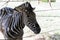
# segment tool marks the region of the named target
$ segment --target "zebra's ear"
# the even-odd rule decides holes
[[[26,2],[25,5],[25,7],[33,10],[36,8],[32,8],[31,4],[28,2]]]
[[[30,3],[28,2],[26,2],[25,5],[25,7],[29,7]]]

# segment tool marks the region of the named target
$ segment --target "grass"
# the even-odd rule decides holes
[[[48,2],[48,0],[42,0],[40,1],[47,2]],[[51,2],[56,2],[56,0],[51,0]]]

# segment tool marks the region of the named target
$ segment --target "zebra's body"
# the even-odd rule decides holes
[[[22,28],[25,25],[21,24],[22,22],[21,20],[23,20],[21,18],[22,17],[22,13],[18,12],[15,10],[12,9],[12,8],[8,8],[8,7],[3,8],[0,11],[1,13],[0,14],[1,19],[0,20],[2,20],[1,24],[2,23],[2,26],[1,27],[3,27],[4,33],[7,37],[16,38],[16,37],[21,36],[22,37],[23,34],[23,28]],[[2,12],[4,12],[4,16]],[[4,11],[5,11],[5,12]],[[3,16],[2,15],[3,15]]]
[[[1,9],[0,12],[0,31],[2,31],[3,35],[4,35],[6,40],[22,40],[23,36],[22,38],[23,34],[23,29],[25,26],[25,25],[29,27],[35,34],[38,34],[41,30],[40,26],[39,25],[36,20],[36,16],[34,12],[33,13],[34,8],[32,8],[31,4],[28,2],[24,3],[23,4],[19,6],[14,8],[14,9],[7,7]]]

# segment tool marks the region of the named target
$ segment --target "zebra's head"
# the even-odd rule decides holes
[[[40,33],[41,29],[38,23],[37,22],[35,13],[33,12],[34,8],[32,8],[31,4],[28,2],[27,2],[15,8],[18,10],[20,11],[18,12],[22,12],[23,16],[22,15],[23,23],[26,25],[36,34]]]

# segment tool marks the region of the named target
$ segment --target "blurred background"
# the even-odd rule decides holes
[[[36,7],[35,8],[34,12],[36,13],[36,18],[41,28],[41,33],[37,34],[37,35],[32,32],[27,26],[24,28],[24,33],[23,40],[60,40],[60,0],[0,0],[0,9],[4,7],[8,7],[13,8],[24,3],[24,2],[28,2],[27,1],[31,3],[32,7]],[[0,39],[4,39],[3,35],[0,31]]]

